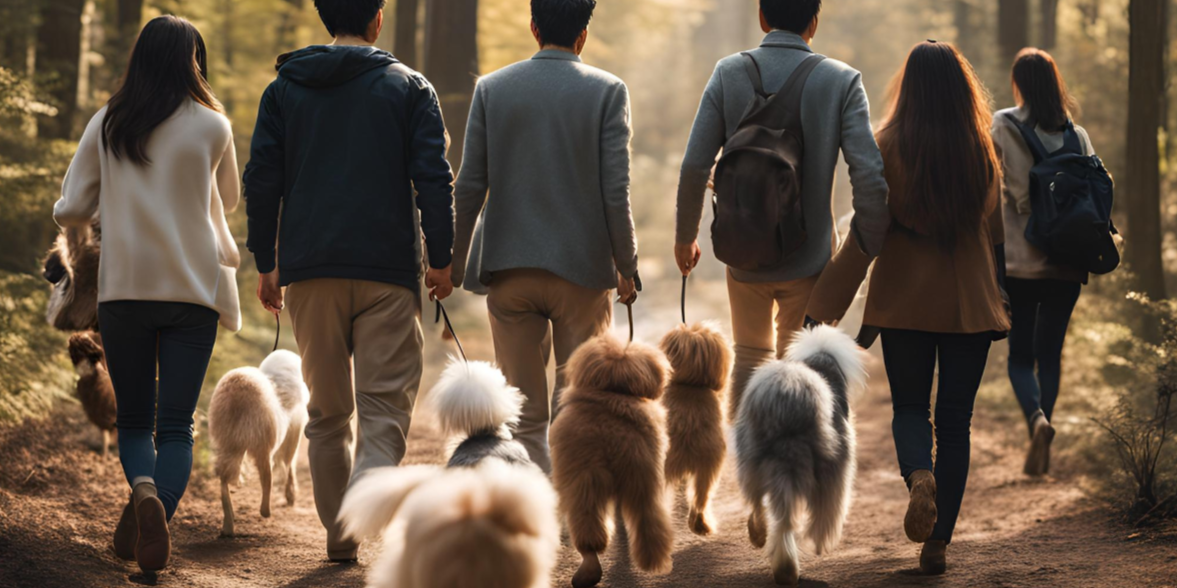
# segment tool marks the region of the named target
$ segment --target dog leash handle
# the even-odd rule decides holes
[[[435,324],[443,320],[446,328],[452,336],[455,343],[464,362],[469,363],[463,347],[454,329],[448,314],[440,300],[435,300],[436,308]]]

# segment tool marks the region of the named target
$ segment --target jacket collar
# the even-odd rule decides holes
[[[581,62],[582,61],[580,57],[570,52],[556,49],[548,49],[546,50],[542,50],[535,54],[532,59],[543,60],[555,60]]]
[[[768,47],[787,48],[800,50],[813,53],[811,47],[797,34],[792,32],[780,30],[774,30],[767,35],[762,42],[761,47]]]

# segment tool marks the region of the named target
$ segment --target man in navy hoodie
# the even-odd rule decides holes
[[[311,46],[279,57],[278,76],[262,97],[244,179],[249,229],[248,245],[260,273],[258,297],[268,310],[277,313],[288,303],[294,333],[303,361],[303,372],[311,393],[307,433],[316,507],[326,529],[328,558],[337,561],[355,561],[358,543],[343,538],[335,518],[350,481],[369,468],[397,465],[402,459],[423,363],[419,288],[423,257],[429,261],[424,281],[432,298],[443,299],[452,292],[450,272],[454,230],[452,172],[445,157],[448,141],[436,92],[424,77],[372,45],[382,28],[384,0],[316,0],[315,5],[334,42],[327,46]],[[358,407],[359,426],[354,462],[351,420]]]

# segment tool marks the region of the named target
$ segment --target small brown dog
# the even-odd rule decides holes
[[[608,335],[588,341],[573,354],[569,364],[569,387],[562,396],[559,414],[549,433],[553,468],[552,480],[558,496],[561,514],[566,518],[572,543],[584,559],[571,584],[576,588],[594,586],[603,578],[599,555],[608,545],[614,504],[618,506],[628,533],[630,557],[639,569],[663,574],[671,569],[673,540],[665,491],[664,463],[667,445],[664,408],[656,401],[664,392],[667,370],[666,360],[657,349],[638,343],[626,344]]]
[[[667,411],[667,427],[670,443],[665,466],[665,473],[668,483],[675,484],[693,479],[688,518],[688,529],[699,535],[708,535],[714,530],[708,508],[712,488],[719,476],[726,453],[723,406],[731,364],[731,349],[725,337],[712,323],[679,326],[662,339],[660,346],[670,362],[672,371],[671,380],[662,401]]]
[[[108,455],[111,434],[116,431],[117,405],[113,387],[107,367],[101,336],[98,332],[84,332],[71,335],[68,342],[68,347],[71,360],[79,377],[76,388],[76,394],[88,418],[101,432],[101,448],[102,461],[104,465]]]

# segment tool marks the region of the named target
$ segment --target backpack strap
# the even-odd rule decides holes
[[[1079,136],[1075,129],[1072,121],[1068,120],[1064,130],[1064,145],[1061,151],[1082,155],[1086,155]]]
[[[1008,112],[1004,115],[1019,131],[1032,154],[1036,165],[1047,158],[1052,154],[1046,148],[1032,126],[1022,122],[1012,112]]]
[[[758,64],[749,52],[742,52],[741,55],[745,58],[744,61],[745,68],[754,90],[759,97],[766,99],[770,97],[766,92],[763,85],[761,73]]]
[[[804,88],[811,73],[825,58],[823,55],[813,54],[802,61],[796,68],[780,91],[780,99],[784,101],[783,107],[786,114],[785,128],[801,129],[801,102]]]

